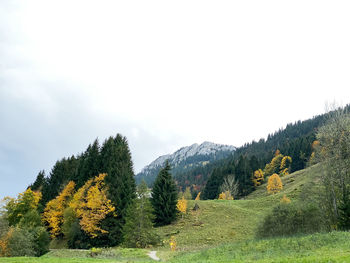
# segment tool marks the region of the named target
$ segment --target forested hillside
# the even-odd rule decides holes
[[[319,115],[307,120],[288,124],[285,128],[268,135],[266,139],[260,139],[258,142],[254,141],[236,149],[234,156],[219,161],[205,167],[199,167],[180,174],[175,175],[175,179],[182,188],[190,187],[194,196],[201,190],[203,199],[212,199],[217,198],[224,178],[230,174],[234,175],[239,184],[239,192],[237,197],[242,197],[248,194],[254,190],[254,186],[252,179],[254,171],[260,169],[264,169],[266,164],[269,164],[277,150],[285,156],[290,156],[292,160],[290,172],[298,171],[305,168],[309,160],[312,153],[312,144],[315,140],[317,131],[334,112]],[[350,109],[349,104],[343,109],[346,111]]]

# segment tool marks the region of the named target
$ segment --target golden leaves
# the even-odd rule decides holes
[[[229,191],[225,191],[225,192],[220,193],[218,199],[219,200],[233,200],[233,197]]]
[[[274,173],[276,174],[271,175],[268,180],[267,189],[268,193],[273,194],[277,193],[278,192],[283,189],[283,185],[281,180],[278,174]]]
[[[65,208],[67,208],[74,192],[75,184],[73,181],[70,181],[58,196],[47,203],[42,218],[43,222],[48,224],[47,225],[49,226],[51,237],[54,238],[58,236],[62,233],[61,227],[63,223],[63,216]]]
[[[254,186],[258,186],[261,185],[264,180],[264,173],[260,168],[258,171],[257,169],[254,173],[252,181],[253,181],[254,185]]]
[[[108,214],[115,211],[115,208],[107,197],[107,191],[105,186],[104,179],[108,174],[100,174],[100,175],[86,182],[84,186],[80,188],[74,196],[69,206],[75,211],[76,215],[80,220],[79,222],[82,229],[89,235],[93,238],[97,237],[99,233],[109,233],[98,225],[106,216]]]
[[[181,200],[180,198],[177,203],[177,207],[178,211],[179,211],[183,214],[186,214],[187,208],[187,201],[183,196]]]
[[[51,237],[54,238],[62,234],[62,225],[64,221],[64,210],[69,206],[74,212],[76,217],[78,218],[81,229],[93,238],[97,237],[99,233],[107,233],[107,231],[101,228],[99,224],[106,216],[108,214],[115,211],[115,208],[107,197],[107,190],[105,186],[104,180],[107,174],[101,174],[89,180],[80,188],[76,192],[74,191],[75,185],[74,181],[69,182],[62,192],[54,199],[48,202],[43,214],[43,221],[47,223],[50,229]]]

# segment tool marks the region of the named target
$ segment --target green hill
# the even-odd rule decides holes
[[[230,243],[240,241],[250,240],[254,238],[257,228],[261,223],[264,217],[273,207],[279,203],[281,198],[285,195],[290,198],[292,202],[304,197],[307,188],[308,198],[313,198],[308,194],[317,186],[318,176],[321,171],[321,165],[316,165],[283,177],[282,178],[284,188],[281,192],[274,195],[269,195],[266,190],[266,184],[259,186],[258,189],[249,195],[243,200],[211,200],[189,201],[188,206],[189,213],[182,219],[180,219],[174,224],[158,228],[158,232],[165,241],[173,235],[176,239],[178,248],[185,251],[213,246],[225,243]],[[199,206],[200,210],[197,218],[192,209],[196,202]]]

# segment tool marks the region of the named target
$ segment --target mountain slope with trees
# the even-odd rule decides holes
[[[184,147],[178,150],[172,154],[161,156],[154,161],[150,164],[145,167],[141,172],[137,174],[135,178],[138,183],[142,180],[145,180],[148,185],[152,186],[155,180],[157,175],[164,165],[167,160],[171,167],[171,171],[176,179],[178,174],[182,174],[192,170],[195,168],[201,169],[202,168],[206,169],[205,167],[212,163],[226,158],[229,156],[233,155],[236,149],[234,146],[217,144],[209,142],[204,142],[201,144],[194,144],[190,146]],[[182,180],[177,180],[178,186],[181,187],[185,187],[186,183]]]
[[[183,187],[190,187],[194,196],[201,190],[203,199],[210,199],[217,198],[219,193],[219,189],[225,177],[229,175],[234,175],[239,185],[239,189],[238,198],[244,197],[256,189],[252,180],[254,172],[259,169],[264,169],[266,164],[270,162],[274,156],[277,150],[285,156],[289,156],[292,160],[290,170],[292,172],[304,169],[307,165],[313,151],[313,143],[316,139],[316,134],[319,128],[326,123],[327,120],[334,115],[336,111],[332,111],[327,113],[319,115],[307,120],[288,124],[285,128],[268,135],[266,139],[261,139],[257,142],[246,143],[241,147],[237,148],[234,155],[216,162],[204,167],[197,167],[175,175],[176,182]],[[349,111],[350,105],[347,105],[343,110]]]

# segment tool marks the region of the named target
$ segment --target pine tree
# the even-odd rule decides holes
[[[208,180],[203,191],[203,195],[202,197],[204,200],[209,199],[213,199],[217,198],[220,192],[220,186],[222,185],[224,178],[222,171],[218,168],[216,170],[215,168]]]
[[[137,192],[139,198],[133,202],[133,204],[128,207],[126,218],[125,217],[126,222],[123,228],[123,244],[127,247],[144,248],[150,245],[156,245],[159,241],[159,237],[155,233],[153,227],[153,219],[154,221],[153,209],[149,199],[147,196],[147,185],[144,180],[139,184]]]
[[[166,225],[172,223],[176,219],[177,209],[176,204],[177,206],[177,192],[175,183],[170,173],[170,167],[168,162],[166,162],[165,167],[161,169],[157,177],[152,190],[152,197],[151,202],[154,209],[155,217],[155,222],[157,226]]]
[[[37,177],[35,181],[30,187],[33,191],[37,191],[37,190],[41,191],[43,186],[45,182],[45,171],[43,170],[39,172]]]
[[[84,185],[86,181],[99,175],[101,171],[101,165],[100,148],[98,139],[96,139],[93,144],[88,146],[87,150],[81,155],[78,169],[77,174],[76,185],[77,183],[77,188],[79,188]]]
[[[103,145],[101,151],[102,169],[101,167],[102,172],[109,174],[106,178],[105,182],[108,189],[107,195],[116,209],[117,218],[110,215],[101,223],[101,227],[107,230],[108,234],[100,240],[102,243],[98,245],[118,245],[122,240],[122,229],[125,222],[126,211],[136,197],[135,190],[136,190],[136,186],[134,178],[133,165],[127,139],[118,133],[115,138],[111,137],[106,140]]]

